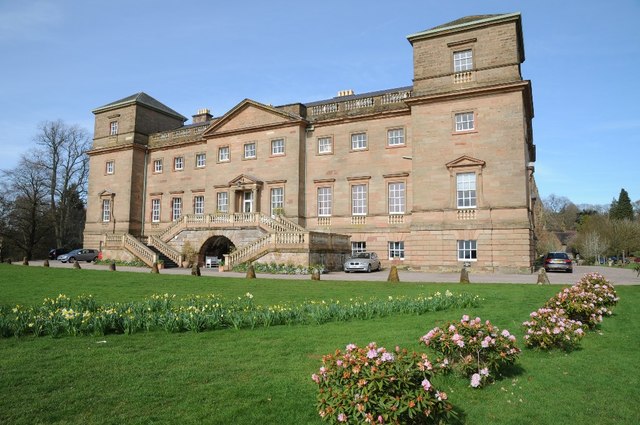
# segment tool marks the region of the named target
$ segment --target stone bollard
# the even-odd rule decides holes
[[[397,266],[393,265],[392,264],[387,280],[389,282],[400,282]]]
[[[255,271],[253,265],[251,264],[248,269],[246,273],[246,278],[249,279],[255,279],[256,277]]]
[[[30,265],[29,264],[27,257],[25,257],[23,258],[23,262],[22,264],[26,266]]]
[[[194,276],[201,276],[201,273],[200,268],[197,262],[194,262],[193,267],[192,265],[191,275]]]
[[[157,263],[154,262],[152,265],[151,269],[151,273],[154,274],[159,274],[159,271]]]
[[[11,258],[7,258],[7,261],[6,259],[7,264],[12,264],[12,260]]]
[[[315,280],[317,281],[321,280],[320,271],[316,268],[314,268],[311,275],[311,280]]]
[[[50,267],[50,265],[48,259],[45,259],[43,263],[43,267]]]
[[[470,282],[468,270],[467,271],[466,267],[463,267],[461,270],[460,279],[460,283],[467,284],[471,283]]]
[[[81,269],[81,267],[77,259],[75,261],[74,259],[73,268],[76,269]]]
[[[116,271],[116,265],[114,261],[110,262],[109,266],[109,270],[112,271]]]
[[[546,284],[550,284],[550,282],[548,276],[543,266],[539,270],[537,278],[537,284],[540,285]]]

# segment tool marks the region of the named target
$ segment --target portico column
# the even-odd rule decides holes
[[[254,208],[253,212],[258,212],[259,210],[259,200],[257,194],[258,193],[256,185],[253,185],[252,190],[252,195],[254,203]]]

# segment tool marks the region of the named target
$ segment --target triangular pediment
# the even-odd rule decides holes
[[[464,155],[446,164],[446,168],[469,167],[483,167],[487,162],[465,155]]]
[[[203,135],[204,137],[222,134],[234,133],[259,129],[276,127],[289,124],[299,123],[304,121],[302,117],[282,111],[276,108],[253,101],[249,99],[245,99],[233,108],[208,128]]]
[[[98,193],[98,196],[101,197],[106,197],[115,196],[115,193],[106,189]]]
[[[253,176],[246,174],[241,174],[229,181],[229,186],[236,186],[255,185],[253,184],[261,185],[264,183],[257,178]]]

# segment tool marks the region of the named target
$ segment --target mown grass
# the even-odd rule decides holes
[[[463,311],[451,310],[421,315],[400,315],[379,319],[311,325],[173,334],[159,332],[97,337],[31,337],[0,339],[0,423],[23,424],[44,423],[67,424],[177,423],[240,424],[321,424],[315,408],[315,387],[309,376],[319,368],[321,356],[352,342],[364,345],[371,341],[390,348],[396,345],[422,351],[417,339],[434,326],[449,320],[458,320],[463,313],[491,320],[497,326],[514,332],[523,348],[521,322],[561,288],[557,286],[516,285],[464,285],[454,284],[308,281],[267,279],[251,280],[66,269],[54,269],[0,265],[0,305],[39,304],[46,296],[91,294],[102,302],[136,301],[162,292],[181,296],[213,293],[229,298],[252,292],[255,302],[266,304],[295,301],[426,294],[437,291],[470,292],[484,298],[479,307]],[[481,390],[471,389],[466,381],[447,377],[433,383],[448,393],[451,401],[461,411],[464,423],[539,424],[588,423],[601,424],[640,423],[638,368],[640,306],[640,287],[617,286],[621,301],[597,331],[588,333],[578,350],[570,353],[524,350],[514,373]]]

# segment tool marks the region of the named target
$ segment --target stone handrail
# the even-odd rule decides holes
[[[180,267],[182,263],[182,255],[177,251],[169,245],[156,236],[152,235],[148,237],[148,243],[157,249]]]
[[[241,263],[247,259],[252,257],[263,250],[271,242],[271,234],[268,234],[251,243],[244,246],[229,254],[224,254],[225,260],[225,270],[231,270],[236,265]]]
[[[146,264],[150,266],[157,262],[157,254],[155,253],[146,246],[129,234],[124,234],[122,238],[123,247],[142,260]]]

